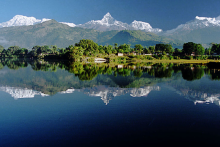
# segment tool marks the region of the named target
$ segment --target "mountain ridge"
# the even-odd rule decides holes
[[[26,48],[30,49],[36,45],[56,45],[63,48],[67,47],[72,44],[78,43],[82,39],[90,39],[99,44],[100,45],[110,45],[108,44],[114,45],[114,43],[122,44],[127,43],[131,44],[132,47],[137,43],[143,43],[143,45],[156,45],[152,43],[161,43],[161,41],[158,41],[160,37],[155,34],[143,32],[139,30],[133,30],[128,32],[127,36],[131,36],[129,35],[132,34],[134,39],[132,40],[121,38],[118,39],[113,43],[111,39],[121,31],[114,30],[105,32],[98,31],[93,29],[86,29],[78,27],[71,27],[67,25],[58,22],[52,19],[53,20],[46,21],[42,23],[39,23],[35,25],[10,27],[0,28],[0,44],[5,47],[16,45]],[[167,39],[167,43],[175,43],[174,39]],[[149,40],[153,40],[156,42],[149,43],[145,43]],[[154,38],[151,37],[154,36]]]
[[[90,39],[102,45],[106,45],[114,43],[122,44],[127,43],[134,45],[134,43],[138,44],[142,44],[145,46],[154,45],[158,43],[168,43],[174,45],[174,47],[181,47],[180,42],[193,42],[197,43],[206,44],[206,47],[210,45],[207,45],[212,42],[220,43],[220,16],[214,18],[208,17],[202,17],[196,16],[195,19],[184,24],[182,24],[171,30],[165,31],[164,32],[160,29],[156,28],[152,28],[150,24],[145,22],[135,20],[130,24],[125,23],[116,20],[108,13],[100,20],[92,20],[84,24],[77,25],[73,23],[63,22],[58,22],[52,19],[42,18],[44,19],[37,19],[33,17],[29,17],[20,15],[17,15],[10,20],[6,22],[0,24],[0,44],[5,46],[20,45],[20,46],[30,48],[35,45],[56,44],[61,47],[65,47],[68,45],[73,44],[77,42],[82,39]],[[127,37],[125,34],[127,30],[131,32],[127,32]],[[131,35],[135,33],[135,37]],[[30,43],[24,40],[29,40]],[[20,30],[17,29],[21,26]],[[123,38],[119,36],[125,36]],[[139,33],[137,36],[137,32]],[[141,33],[144,32],[145,34]]]
[[[100,20],[92,20],[83,24],[76,25],[76,24],[68,22],[58,22],[64,24],[65,24],[71,27],[80,27],[84,28],[95,29],[101,31],[122,30],[141,30],[147,32],[153,32],[155,33],[162,32],[162,30],[157,28],[152,28],[150,24],[145,22],[139,21],[134,20],[131,24],[124,23],[120,21],[115,20],[111,15],[109,12],[108,13],[104,15],[104,17]],[[37,19],[34,17],[29,17],[21,15],[16,15],[10,20],[6,22],[0,23],[0,28],[3,27],[21,26],[25,25],[25,26],[38,24],[46,21],[51,20],[51,19],[44,18],[42,19]]]

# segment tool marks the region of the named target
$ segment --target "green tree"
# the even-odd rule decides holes
[[[211,52],[214,53],[220,54],[220,44],[212,44]]]
[[[66,52],[67,56],[70,60],[74,60],[77,61],[83,56],[84,50],[81,46],[75,46],[71,45],[67,48],[68,52],[67,53]]]
[[[118,47],[118,44],[116,43],[114,45],[116,51]]]
[[[171,44],[156,44],[155,49],[155,50],[159,52],[163,52],[163,51],[170,54],[171,56],[173,52],[173,49]]]
[[[196,55],[204,55],[205,50],[203,46],[200,44],[196,44],[195,46],[195,50],[194,50]]]
[[[85,39],[87,40],[83,39],[81,40],[80,41],[80,42],[75,44],[75,46],[79,46],[83,48],[84,49],[84,53],[88,55],[93,55],[91,54],[95,55],[93,54],[100,52],[98,51],[99,47],[97,43],[93,42],[93,40],[91,40]]]
[[[140,44],[136,44],[134,50],[138,52],[140,54],[141,54],[143,50],[143,46]]]
[[[152,54],[155,52],[155,46],[149,46],[149,49]]]
[[[57,46],[56,45],[52,45],[52,52],[53,54],[57,52]]]
[[[122,44],[124,45],[120,45],[118,48],[118,52],[121,53],[126,53],[130,52],[131,48],[130,49],[130,45],[126,44]]]
[[[186,43],[184,43],[183,47],[182,52],[188,55],[191,55],[192,52],[194,52],[196,47],[196,43],[190,42]]]

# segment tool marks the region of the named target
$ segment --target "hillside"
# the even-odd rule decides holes
[[[43,23],[38,24],[30,26],[11,27],[7,28],[1,28],[0,31],[0,44],[6,47],[13,45],[17,45],[22,47],[29,48],[29,49],[36,45],[56,45],[59,47],[66,47],[71,44],[73,44],[84,38],[95,40],[96,40],[97,36],[98,36],[99,32],[95,30],[79,28],[75,27],[75,28],[70,27],[67,25],[59,23],[54,20],[50,20]]]
[[[184,42],[188,42],[203,43],[212,43],[210,42],[220,43],[220,27],[216,26],[214,27],[210,27],[198,29],[188,30],[189,31],[184,30],[180,31],[177,31],[171,34],[165,36],[168,37],[173,38],[184,41]]]
[[[121,44],[127,43],[132,45],[130,46],[134,46],[136,44],[142,44],[144,46],[149,46],[159,44],[159,43],[170,44],[174,47],[182,47],[183,42],[176,40],[160,36],[157,35],[153,33],[145,32],[138,30],[131,30],[133,31],[128,30],[124,30],[117,33],[116,35],[106,42],[104,43],[108,44],[112,44],[116,43]]]
[[[78,43],[81,39],[90,39],[97,43],[101,45],[108,45],[108,44],[112,45],[115,43],[122,44],[126,43],[127,44],[131,44],[132,46],[136,44],[141,44],[144,46],[154,45],[158,43],[169,43],[176,47],[176,46],[181,47],[182,43],[179,41],[174,41],[173,39],[169,39],[165,37],[161,37],[152,33],[147,33],[139,30],[127,31],[117,31],[117,30],[102,32],[95,30],[91,29],[87,29],[76,27],[70,27],[67,25],[58,22],[54,20],[50,20],[39,24],[27,26],[19,26],[3,28],[0,28],[0,44],[6,48],[10,46],[16,45],[30,49],[36,45],[56,45],[63,48],[67,47],[72,44]]]

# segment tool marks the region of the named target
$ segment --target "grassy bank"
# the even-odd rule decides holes
[[[203,63],[216,62],[220,62],[220,60],[210,60],[212,59],[206,60],[194,60],[180,59],[166,60],[161,60],[155,59],[153,60],[136,60],[131,62],[135,62],[138,63],[142,62],[146,62],[159,63]]]

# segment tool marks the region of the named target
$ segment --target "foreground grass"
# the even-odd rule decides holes
[[[220,62],[220,60],[215,60],[211,59],[207,60],[209,59],[205,60],[194,60],[180,59],[167,60],[163,59],[165,60],[161,59],[163,60],[153,59],[155,60],[137,60],[134,62],[145,62],[160,63],[203,63],[216,62]]]

